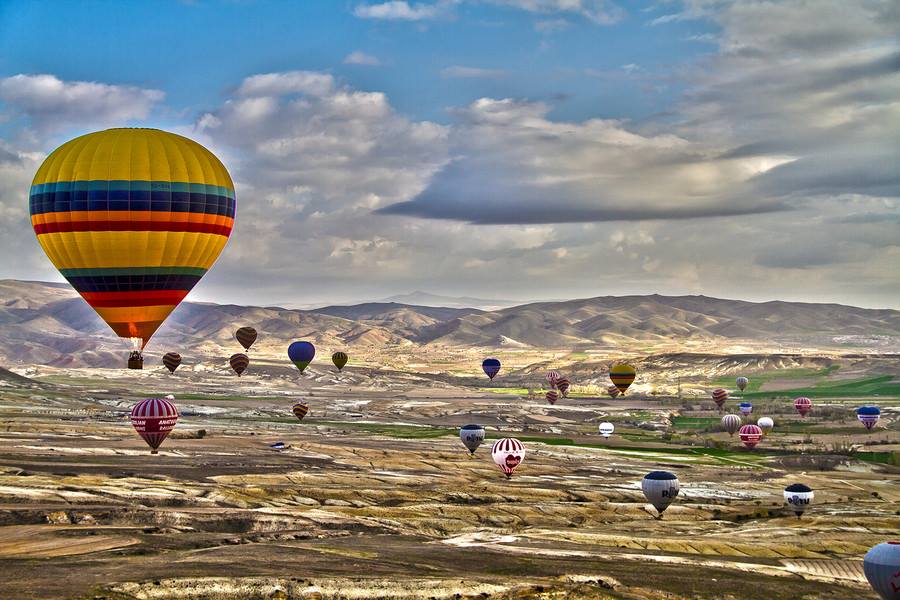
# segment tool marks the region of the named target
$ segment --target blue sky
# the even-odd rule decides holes
[[[520,300],[630,294],[699,294],[755,300],[788,299],[900,308],[900,144],[900,10],[895,0],[669,0],[636,3],[605,0],[423,0],[116,2],[0,2],[0,255],[20,258],[0,265],[0,277],[59,280],[30,231],[26,198],[32,175],[49,152],[74,135],[115,125],[160,127],[195,139],[219,155],[237,183],[238,215],[229,246],[190,298],[244,303],[305,304],[370,300],[418,289],[434,293]]]

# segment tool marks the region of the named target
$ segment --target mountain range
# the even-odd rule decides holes
[[[151,349],[176,348],[200,355],[221,356],[236,352],[233,331],[241,325],[251,325],[261,332],[258,351],[281,353],[288,342],[304,338],[323,348],[432,348],[457,347],[580,350],[599,347],[637,349],[663,344],[706,344],[706,348],[744,343],[804,345],[816,347],[896,349],[900,344],[900,311],[868,309],[840,305],[773,301],[760,303],[695,296],[644,295],[533,303],[492,310],[380,302],[306,310],[185,302],[176,309],[151,342]],[[120,364],[125,342],[116,338],[88,305],[67,284],[0,280],[0,365],[43,364],[62,366],[104,366]]]

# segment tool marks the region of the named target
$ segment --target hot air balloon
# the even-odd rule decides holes
[[[165,398],[154,398],[142,400],[133,406],[130,417],[133,427],[151,448],[151,454],[158,454],[158,448],[175,426],[179,415],[175,406],[171,401],[172,395]]]
[[[568,392],[570,387],[570,383],[568,379],[564,378],[560,378],[557,382],[556,386],[559,391],[563,397],[568,397]]]
[[[612,435],[615,429],[613,424],[609,422],[602,422],[599,426],[599,432],[603,437],[608,439],[610,435]]]
[[[798,483],[787,486],[784,490],[784,502],[794,511],[798,518],[804,513],[806,509],[812,502],[814,498],[814,493],[811,488],[803,484]]]
[[[878,407],[872,406],[864,406],[856,409],[858,420],[864,425],[867,430],[871,430],[879,420],[881,411]]]
[[[741,402],[738,407],[740,412],[744,416],[748,416],[752,413],[753,405],[749,402]]]
[[[290,359],[301,372],[308,366],[315,356],[315,348],[310,342],[304,341],[296,341],[291,344],[288,349],[288,355]]]
[[[736,378],[736,385],[741,392],[743,392],[747,386],[749,382],[749,378],[742,376]]]
[[[256,340],[258,336],[256,329],[252,327],[246,326],[236,330],[235,337],[245,350],[249,350],[252,345]]]
[[[54,150],[37,170],[30,192],[30,219],[38,241],[52,263],[119,337],[132,339],[131,368],[142,368],[142,350],[156,330],[214,263],[227,242],[233,226],[235,207],[234,185],[226,169],[216,157],[199,144],[181,136],[153,129],[110,129],[77,137]]]
[[[900,596],[900,541],[891,541],[878,544],[868,551],[864,558],[864,573],[873,590],[880,595],[883,600],[897,600]]]
[[[741,426],[742,421],[740,417],[736,415],[731,414],[727,414],[722,417],[721,422],[722,428],[726,431],[732,436]]]
[[[612,398],[616,398],[620,393],[619,389],[616,385],[611,385],[607,388],[607,392]]]
[[[722,388],[717,388],[712,391],[712,398],[714,402],[719,409],[722,409],[725,403],[728,398],[728,391]]]
[[[630,365],[622,363],[613,365],[610,369],[610,378],[612,382],[623,395],[633,382],[636,376],[636,371],[634,367]]]
[[[309,407],[306,403],[302,402],[296,402],[292,407],[292,411],[295,416],[298,420],[302,420],[309,412]]]
[[[560,373],[554,370],[550,370],[546,375],[546,379],[551,388],[555,388],[558,381],[561,377]]]
[[[460,438],[462,442],[469,451],[470,455],[474,455],[474,453],[483,442],[485,437],[485,431],[483,426],[475,424],[464,425],[460,430]]]
[[[812,403],[810,399],[806,397],[799,397],[795,399],[794,404],[795,408],[800,415],[804,417],[811,411],[812,407]]]
[[[763,431],[763,435],[767,435],[774,427],[774,422],[772,418],[768,417],[760,417],[757,422],[757,426]]]
[[[550,390],[546,392],[545,398],[552,406],[558,401],[559,397],[559,392],[555,390]]]
[[[166,368],[171,372],[169,373],[174,373],[177,368],[181,364],[182,358],[180,354],[174,352],[170,352],[163,355],[162,362]]]
[[[671,472],[661,471],[655,471],[648,474],[643,478],[641,486],[644,494],[647,499],[657,510],[660,518],[669,505],[673,502],[678,495],[680,488],[679,482],[677,476]]]
[[[524,459],[525,453],[525,449],[523,445],[519,440],[512,438],[504,438],[494,442],[491,451],[492,457],[494,461],[502,470],[508,479],[511,478],[513,472],[521,463]]]
[[[231,367],[236,373],[240,377],[249,365],[249,358],[246,354],[238,353],[231,356],[229,360],[229,363]]]
[[[332,361],[339,371],[339,373],[346,364],[347,364],[348,360],[348,355],[341,351],[339,351],[332,354]]]
[[[483,361],[482,366],[484,373],[492,380],[499,373],[501,366],[500,360],[493,358],[488,358]]]
[[[739,430],[739,436],[743,445],[747,448],[752,450],[759,442],[763,435],[761,428],[753,424],[749,424],[742,426]]]

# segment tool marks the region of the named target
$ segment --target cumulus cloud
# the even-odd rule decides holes
[[[353,51],[344,58],[343,63],[345,64],[367,66],[377,66],[381,64],[380,60],[376,57],[365,53],[361,51]]]
[[[43,134],[54,132],[70,127],[75,123],[82,127],[121,125],[133,120],[146,119],[153,107],[164,99],[165,94],[158,90],[85,81],[64,81],[53,75],[45,74],[21,74],[0,79],[0,101],[28,119],[32,128]]]
[[[432,4],[420,3],[411,4],[405,0],[391,0],[391,1],[373,4],[360,4],[355,7],[353,13],[356,17],[368,19],[414,21],[428,20],[437,18],[445,14],[449,8],[457,3],[453,0],[443,0]]]

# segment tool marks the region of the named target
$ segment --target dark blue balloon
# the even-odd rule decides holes
[[[864,406],[857,409],[856,411],[858,415],[868,415],[872,416],[876,415],[880,415],[880,408],[873,406]]]
[[[488,358],[483,361],[482,366],[485,373],[492,380],[497,374],[501,368],[501,364],[499,360],[492,358]]]
[[[312,361],[315,355],[315,348],[310,342],[304,341],[298,341],[291,344],[288,349],[288,356],[292,362],[308,362]]]

